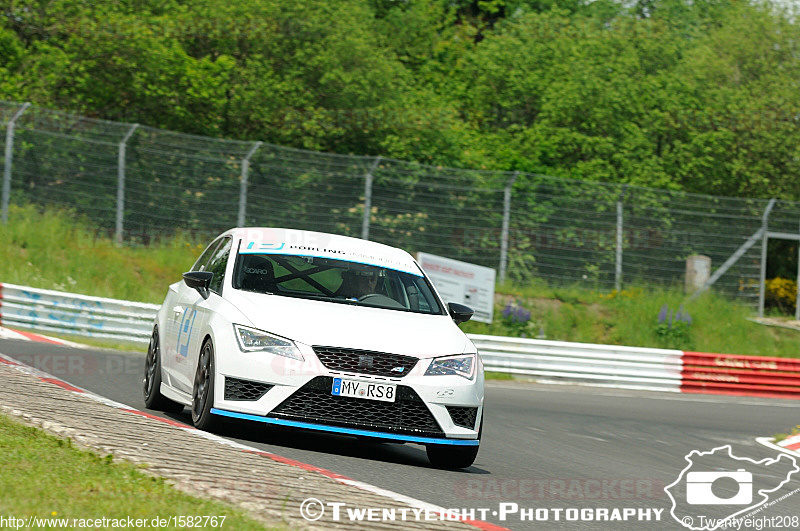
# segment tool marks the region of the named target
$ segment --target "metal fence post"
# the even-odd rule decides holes
[[[772,198],[768,204],[762,217],[762,251],[761,256],[760,279],[759,302],[759,309],[758,316],[763,317],[764,310],[766,271],[767,254],[768,234],[768,221],[770,213],[775,204],[776,199]]]
[[[795,320],[800,321],[800,241],[798,241],[798,271],[797,284],[796,305]]]
[[[365,197],[364,210],[362,224],[361,238],[365,240],[369,239],[370,222],[371,214],[372,195],[373,173],[376,169],[382,158],[380,156],[376,158],[368,172],[365,176]]]
[[[250,159],[264,142],[257,141],[243,159],[241,165],[241,172],[240,193],[239,208],[237,220],[237,225],[242,228],[245,224],[245,220],[249,171]]]
[[[508,259],[509,230],[512,187],[519,175],[519,171],[516,171],[509,180],[504,190],[504,201],[503,216],[501,234],[500,262],[499,267],[499,281],[501,285],[505,283]]]
[[[31,106],[31,102],[26,102],[21,107],[8,122],[7,127],[5,149],[4,170],[2,190],[2,223],[5,225],[8,221],[8,212],[10,197],[11,175],[13,160],[13,146],[15,122],[26,109]]]
[[[118,182],[117,199],[116,226],[115,237],[117,245],[121,245],[123,241],[124,217],[125,189],[125,176],[126,146],[128,141],[140,124],[133,124],[121,141],[118,148]]]
[[[615,268],[615,289],[618,293],[621,289],[622,281],[623,240],[623,203],[627,190],[627,185],[624,184],[616,205],[617,214],[616,239]]]

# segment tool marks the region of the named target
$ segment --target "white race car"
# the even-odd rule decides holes
[[[378,440],[424,444],[432,465],[446,468],[463,468],[472,465],[479,449],[484,393],[483,367],[475,346],[456,325],[471,318],[473,310],[453,302],[446,306],[416,261],[405,251],[374,242],[324,233],[274,228],[236,228],[222,234],[211,243],[181,281],[171,285],[157,316],[145,364],[144,397],[147,408],[178,411],[189,405],[195,427],[211,431],[222,417],[349,435]]]

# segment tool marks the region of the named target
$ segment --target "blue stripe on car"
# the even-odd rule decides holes
[[[217,415],[284,426],[351,435],[361,436],[424,444],[435,444],[461,446],[479,446],[480,440],[450,439],[434,438],[395,434],[332,426],[253,415],[212,408],[210,412]]]

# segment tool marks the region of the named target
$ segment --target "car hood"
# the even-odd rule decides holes
[[[236,291],[228,300],[249,318],[250,323],[242,323],[304,344],[386,352],[425,358],[456,354],[475,350],[466,337],[448,315],[430,315],[328,302],[314,301],[290,297]]]

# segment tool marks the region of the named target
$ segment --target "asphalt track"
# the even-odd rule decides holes
[[[674,504],[663,488],[676,481],[689,463],[685,457],[693,450],[707,451],[729,444],[735,457],[757,460],[778,457],[778,453],[755,442],[755,438],[787,431],[800,422],[797,400],[673,394],[584,387],[511,382],[489,382],[486,391],[486,418],[481,449],[474,466],[464,471],[445,471],[431,468],[421,445],[375,444],[341,436],[297,431],[242,422],[230,422],[221,433],[231,439],[447,508],[485,510],[486,520],[513,529],[684,529],[669,513]],[[143,354],[66,347],[14,340],[0,340],[0,352],[76,385],[138,409],[145,409],[141,394]],[[752,516],[762,521],[741,528],[800,528],[800,495],[792,495]],[[740,506],[704,504],[688,506],[685,480],[671,490],[678,502],[677,515],[692,515],[696,527],[709,524],[704,518],[726,517]],[[773,465],[743,465],[753,473],[753,492],[768,484],[771,489],[787,478],[788,457]],[[709,485],[693,485],[695,493],[729,499],[743,488],[728,478]],[[691,469],[717,473],[742,468],[742,463],[717,453]],[[590,521],[606,508],[610,518],[626,509],[650,510],[651,521]],[[496,514],[501,504],[515,504],[521,509],[531,509],[531,521],[523,521],[512,505],[504,521]],[[800,472],[796,472],[769,500],[800,489]],[[171,418],[190,424],[187,410]],[[578,521],[567,520],[567,509],[577,509]],[[660,521],[654,521],[660,508]]]

